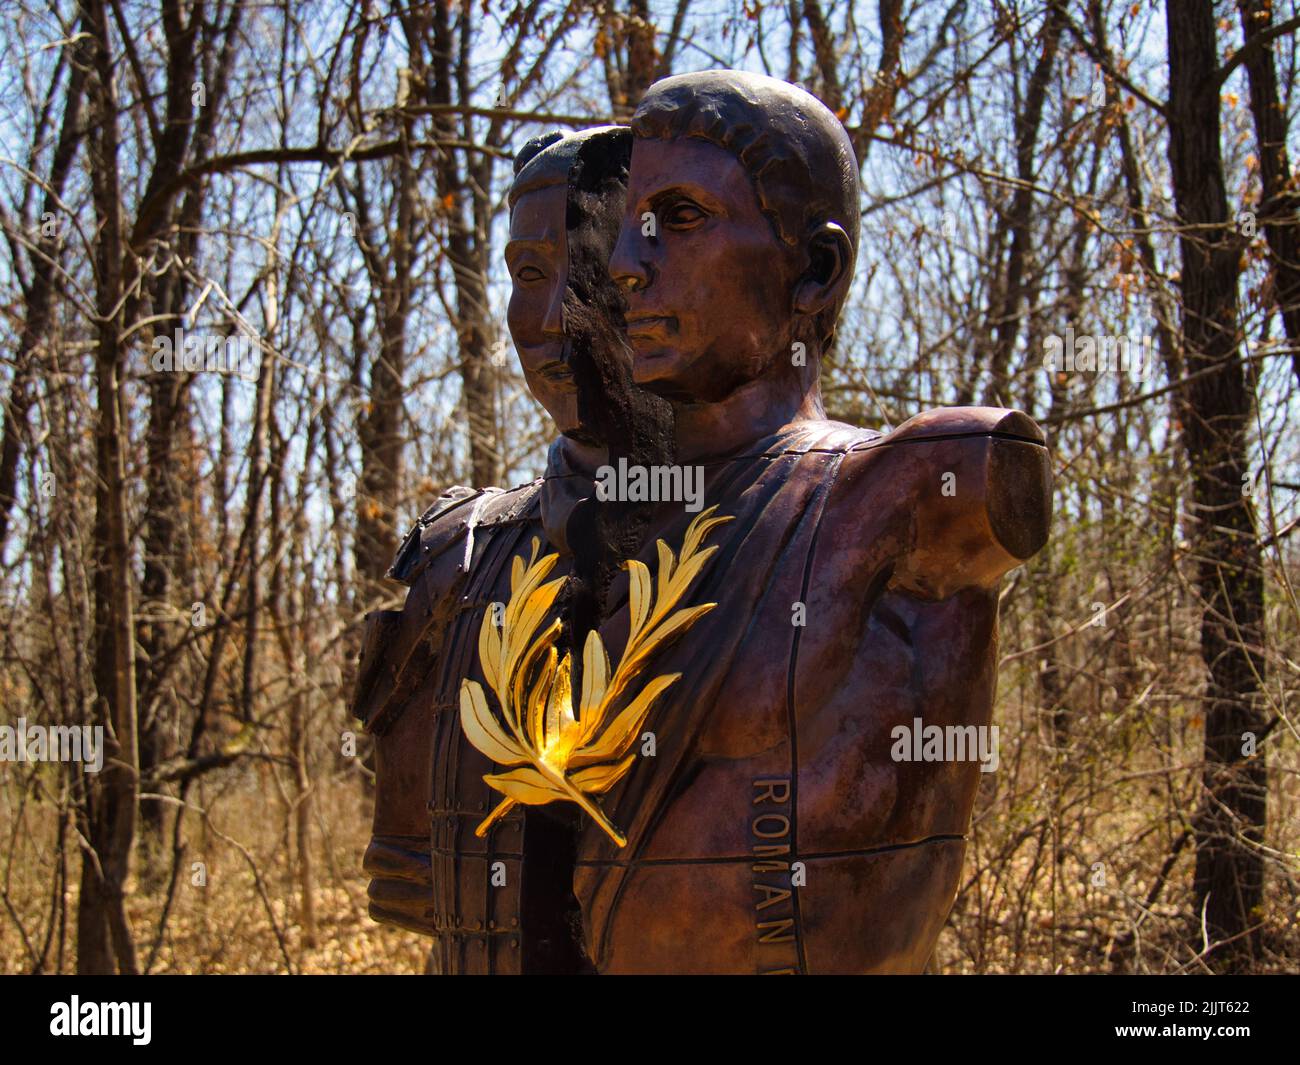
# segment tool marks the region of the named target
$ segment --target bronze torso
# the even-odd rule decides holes
[[[980,768],[973,761],[897,763],[891,759],[891,728],[902,723],[988,725],[996,676],[997,578],[1041,544],[1049,503],[1046,452],[1034,423],[1014,412],[972,408],[926,414],[888,437],[823,421],[765,443],[764,454],[710,468],[705,502],[737,516],[690,598],[720,604],[680,644],[664,653],[654,669],[685,674],[648,722],[656,747],[602,803],[629,839],[623,850],[588,823],[580,843],[576,880],[589,952],[599,972],[919,972],[932,950],[955,893]],[[684,521],[679,511],[651,532],[676,547]],[[625,610],[605,627],[606,644],[620,646]],[[804,886],[792,886],[791,862],[803,862]],[[941,494],[945,472],[955,474],[955,495]],[[1010,531],[1008,506],[1024,526],[1023,535]],[[804,604],[806,624],[794,624],[795,604]]]
[[[432,966],[442,972],[519,972],[521,967],[520,890],[522,882],[523,814],[506,818],[486,840],[474,836],[474,829],[495,802],[482,778],[493,766],[463,739],[457,719],[460,679],[477,676],[476,650],[479,627],[491,604],[509,597],[509,559],[528,548],[531,536],[544,537],[536,503],[540,481],[513,491],[453,489],[426,512],[403,545],[389,575],[410,587],[404,610],[379,612],[369,620],[358,688],[366,697],[354,710],[376,737],[376,774],[379,784],[373,837],[363,864],[370,877],[371,917],[433,935]]]
[[[572,892],[572,856],[576,833],[572,811],[562,807],[516,808],[481,838],[474,831],[501,798],[482,779],[497,768],[465,739],[459,719],[461,681],[484,679],[477,655],[480,629],[493,604],[509,601],[511,560],[529,555],[535,539],[540,554],[559,553],[554,577],[569,573],[564,531],[577,508],[590,500],[593,482],[569,467],[564,447],[554,447],[544,478],[511,490],[454,488],[438,499],[407,536],[388,575],[410,588],[402,611],[378,611],[368,618],[353,712],[375,738],[377,788],[372,836],[362,867],[370,875],[370,917],[434,937],[430,968],[441,973],[510,973],[588,969],[575,928],[580,919]]]
[[[492,535],[462,549],[456,573],[435,549],[428,593],[419,579],[394,630],[395,662],[407,662],[417,629],[437,665],[399,667],[400,700],[415,708],[380,738],[381,767],[389,760],[375,819],[376,846],[396,832],[395,867],[422,829],[407,788],[431,797],[427,924],[437,934],[440,971],[808,973],[921,971],[932,951],[955,894],[983,757],[991,745],[999,578],[1043,546],[1050,512],[1050,466],[1040,430],[1021,413],[984,407],[929,411],[886,435],[824,420],[817,371],[849,288],[857,252],[859,193],[852,143],[837,117],[807,92],[762,75],[717,70],[663,79],[637,107],[618,239],[608,231],[624,163],[595,149],[625,143],[625,133],[601,133],[570,159],[567,195],[528,179],[550,148],[522,166],[512,223],[511,327],[531,387],[573,439],[601,440],[605,454],[682,477],[664,493],[602,492],[582,510],[547,505],[567,482],[549,474],[530,502],[482,508]],[[506,620],[482,636],[498,706],[490,707],[475,641],[490,603],[507,599],[510,558],[527,554],[529,520],[572,562],[541,590],[548,562],[524,568]],[[896,734],[938,729],[940,746],[909,759]],[[630,381],[671,403],[671,417],[626,385],[620,338],[630,344]],[[577,196],[602,158],[610,164],[603,201]],[[476,838],[475,825],[515,803],[528,804],[521,829],[518,811]],[[545,385],[574,379],[592,385],[563,404]],[[702,501],[682,466],[704,466]],[[607,277],[621,288],[617,299],[586,284]],[[457,542],[439,515],[431,540]],[[573,221],[586,217],[593,240],[575,239]],[[676,642],[644,643],[654,623]],[[963,740],[961,755],[944,749],[944,735]],[[695,554],[707,526],[710,556]],[[531,248],[555,253],[532,266]],[[610,356],[588,366],[582,351]]]

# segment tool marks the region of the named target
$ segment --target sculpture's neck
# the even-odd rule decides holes
[[[750,381],[717,403],[673,403],[675,417],[676,457],[678,462],[686,463],[731,454],[796,422],[825,419],[819,387],[814,383],[811,388],[787,378],[777,379],[768,377]]]

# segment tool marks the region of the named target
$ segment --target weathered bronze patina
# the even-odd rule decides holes
[[[473,831],[502,797],[484,781],[495,765],[466,740],[458,718],[462,683],[486,683],[477,648],[484,619],[510,596],[512,562],[536,541],[560,556],[552,576],[565,582],[555,607],[570,619],[563,641],[571,643],[582,619],[599,615],[599,596],[617,566],[605,545],[640,541],[633,509],[594,506],[592,472],[614,454],[652,462],[671,445],[667,405],[632,389],[627,344],[617,327],[617,294],[605,268],[622,212],[631,135],[625,127],[609,127],[537,139],[519,153],[511,196],[511,236],[506,255],[513,283],[507,321],[529,387],[562,433],[550,450],[545,478],[512,490],[452,488],[423,515],[404,543],[389,575],[410,587],[403,610],[377,612],[369,618],[353,711],[375,737],[376,799],[372,839],[365,856],[372,918],[435,936],[431,967],[442,972],[580,971],[585,968],[571,883],[575,831],[572,812],[562,808],[514,808],[484,839]]]
[[[647,724],[657,734],[657,758],[642,760],[604,800],[604,809],[628,834],[625,849],[586,826],[574,885],[583,910],[587,949],[598,971],[819,972],[920,971],[931,952],[955,892],[981,765],[975,760],[895,761],[897,727],[990,726],[995,677],[998,578],[1043,545],[1050,511],[1050,469],[1041,431],[1019,412],[982,408],[932,410],[885,434],[824,420],[817,373],[852,276],[858,236],[856,165],[847,135],[826,107],[794,86],[759,76],[721,71],[670,78],[653,86],[632,120],[635,140],[625,221],[609,269],[626,290],[636,379],[674,402],[678,461],[706,466],[705,503],[734,518],[697,594],[719,604],[657,667],[684,675]],[[689,516],[664,507],[646,535],[675,542]],[[615,614],[603,630],[616,646],[623,618]],[[658,220],[652,237],[642,223],[647,211]]]
[[[573,479],[551,465],[543,491],[530,486],[484,547],[428,551],[416,536],[407,551],[447,570],[431,587],[459,589],[428,608],[416,583],[403,614],[439,662],[433,671],[396,668],[407,646],[397,634],[362,678],[362,707],[405,704],[403,752],[379,767],[381,806],[403,810],[401,839],[418,839],[418,817],[404,792],[420,780],[419,758],[432,765],[433,923],[443,938],[443,970],[776,973],[921,971],[953,901],[981,769],[997,764],[992,725],[999,579],[1044,544],[1050,515],[1050,464],[1041,431],[1019,411],[961,407],[927,412],[884,434],[825,419],[818,373],[851,282],[858,244],[858,169],[844,128],[813,96],[777,80],[724,70],[669,78],[652,87],[636,113],[624,217],[607,269],[623,290],[634,382],[671,405],[671,417],[611,384],[612,410],[626,412],[608,440],[652,442],[623,455],[702,468],[703,506],[728,521],[709,532],[716,550],[694,574],[682,604],[696,612],[678,640],[663,642],[626,694],[631,699],[672,675],[635,727],[646,742],[578,802],[543,773],[547,790],[509,792],[482,781],[538,762],[520,751],[505,708],[514,696],[476,705],[503,637],[485,613],[489,601],[511,602],[510,559],[527,575],[530,537],[559,556],[542,577],[569,576],[537,623],[560,619],[556,654],[569,653],[568,675],[543,660],[519,682],[544,700],[537,736],[582,738],[582,691],[606,668],[586,653],[594,634],[613,660],[640,628],[647,583],[666,571],[701,514],[677,502],[600,501],[586,479],[559,521],[540,516],[533,501]],[[465,921],[477,913],[520,921],[546,946],[522,966],[491,952],[475,964]],[[523,880],[523,902],[475,868],[478,895],[463,873],[478,853]],[[574,311],[620,325],[620,308],[589,292]],[[377,809],[374,852],[390,831]],[[512,300],[512,334],[529,366]],[[516,297],[530,274],[512,267]]]

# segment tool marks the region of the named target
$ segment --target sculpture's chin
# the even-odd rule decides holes
[[[534,389],[534,395],[542,404],[554,423],[558,432],[566,436],[579,438],[575,435],[586,431],[579,416],[578,403],[576,390],[564,392],[549,390],[544,394],[538,389]]]
[[[633,362],[633,381],[636,386],[664,399],[685,402],[692,398],[693,390],[683,371],[682,360],[677,352],[662,350],[638,355]]]
[[[603,442],[590,427],[581,424],[577,424],[572,426],[564,427],[557,426],[562,435],[569,439],[581,444],[594,447],[603,447]]]

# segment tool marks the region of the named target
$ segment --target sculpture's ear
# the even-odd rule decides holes
[[[795,289],[794,307],[798,313],[812,316],[839,302],[851,280],[854,258],[852,241],[842,227],[833,221],[825,221],[818,226],[809,239],[808,248],[809,266]]]

